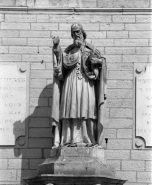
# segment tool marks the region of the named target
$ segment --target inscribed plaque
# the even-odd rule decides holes
[[[151,64],[147,64],[149,65],[146,65],[141,73],[141,74],[136,77],[136,136],[141,137],[145,140],[145,146],[148,147],[152,146],[152,66]]]
[[[0,63],[0,145],[15,145],[16,138],[20,136],[24,136],[25,134],[25,121],[27,114],[26,110],[27,98],[27,92],[26,94],[27,89],[26,84],[27,86],[27,73],[25,68],[24,68],[23,72],[20,64],[10,63],[5,63],[7,64],[2,63],[1,65]]]

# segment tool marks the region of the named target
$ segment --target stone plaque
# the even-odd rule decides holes
[[[138,67],[136,72],[140,74],[136,76],[136,127],[135,131],[136,136],[141,137],[145,140],[145,147],[151,147],[152,145],[152,65],[150,64],[146,65],[141,67]],[[140,143],[138,140],[136,144],[137,144],[139,147]]]
[[[25,120],[27,116],[27,110],[26,106],[28,101],[27,96],[28,98],[27,91],[27,74],[26,65],[18,63],[19,64],[11,63],[0,63],[0,145],[15,145],[16,138],[20,136],[25,136]]]

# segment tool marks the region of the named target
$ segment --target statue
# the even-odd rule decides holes
[[[71,35],[73,39],[73,44],[69,45],[63,52],[59,44],[60,40],[59,37],[53,37],[53,63],[54,75],[53,90],[52,111],[51,116],[52,120],[52,124],[54,135],[54,148],[61,146],[93,146],[97,144],[101,146],[102,141],[104,134],[104,121],[105,113],[106,91],[106,62],[104,57],[102,57],[98,49],[97,49],[92,45],[86,42],[86,38],[87,36],[81,24],[73,24],[71,27]]]
[[[69,45],[63,52],[59,44],[60,40],[59,37],[53,38],[53,62],[54,72],[53,89],[52,112],[51,114],[52,126],[54,134],[54,145],[50,151],[50,157],[45,160],[44,163],[38,165],[38,173],[36,177],[25,178],[25,182],[28,184],[44,184],[48,183],[55,184],[93,184],[103,184],[107,185],[112,184],[114,185],[119,184],[123,185],[127,180],[117,179],[115,177],[115,171],[114,167],[106,162],[105,157],[104,150],[101,145],[104,134],[104,120],[106,97],[106,65],[105,58],[103,58],[98,50],[93,45],[86,43],[86,35],[81,24],[73,24],[71,27],[71,35],[73,39],[73,44]],[[76,147],[78,148],[71,148]]]

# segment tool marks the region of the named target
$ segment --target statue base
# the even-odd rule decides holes
[[[94,147],[66,147],[55,149],[51,149],[50,154],[50,158],[47,158],[44,163],[38,165],[38,176],[24,179],[25,182],[30,185],[41,184],[49,184],[47,183],[58,185],[65,185],[63,184],[71,185],[76,184],[74,185],[81,184],[87,185],[102,184],[107,185],[112,183],[113,184],[123,184],[127,181],[114,178],[115,176],[115,172],[114,167],[113,167],[106,162],[104,155],[104,149],[101,149],[96,146]]]
[[[50,158],[46,159],[44,163],[39,165],[38,168],[38,175],[46,174],[50,174],[79,175],[102,175],[114,177],[115,176],[114,172],[114,168],[107,164],[105,159],[104,156],[104,149],[100,149],[97,147],[65,147],[57,149],[52,149],[50,153]]]

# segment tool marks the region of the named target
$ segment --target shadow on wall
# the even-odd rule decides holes
[[[52,145],[53,136],[52,135],[50,120],[51,110],[52,88],[52,84],[50,84],[45,87],[42,91],[38,99],[38,104],[34,109],[32,114],[26,118],[23,122],[17,121],[14,124],[14,135],[16,133],[15,129],[18,128],[18,125],[23,125],[24,128],[24,123],[25,121],[26,133],[25,137],[20,137],[16,139],[16,144],[14,148],[14,159],[10,163],[11,159],[8,163],[9,166],[10,164],[10,169],[12,166],[13,176],[12,181],[15,181],[17,185],[18,184],[24,184],[23,180],[21,180],[25,177],[34,176],[37,174],[37,165],[43,163],[44,159],[49,157],[49,153]],[[17,137],[16,134],[15,139]]]

